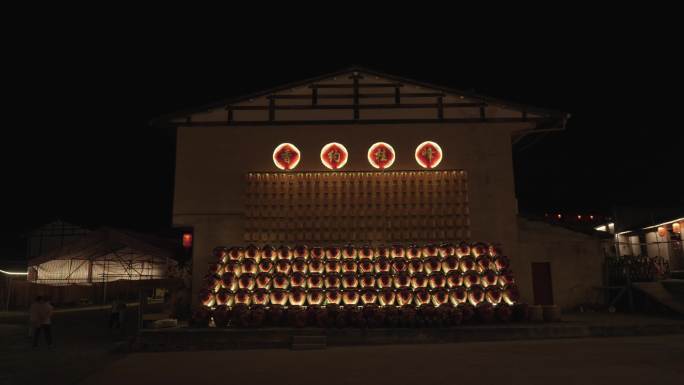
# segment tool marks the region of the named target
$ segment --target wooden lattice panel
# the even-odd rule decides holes
[[[339,243],[356,242],[381,243],[404,242],[435,242],[449,240],[465,240],[470,238],[467,186],[467,173],[461,170],[441,171],[349,172],[265,173],[249,173],[246,177],[245,206],[245,240],[253,243],[334,242]]]

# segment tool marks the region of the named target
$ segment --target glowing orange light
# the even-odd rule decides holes
[[[657,232],[658,236],[662,237],[661,238],[666,236],[666,228],[662,226],[660,226],[659,228],[658,226]]]
[[[386,143],[382,142],[377,142],[370,147],[368,151],[368,159],[370,163],[374,168],[381,169],[385,169],[390,167],[394,163],[395,159],[395,152],[392,146]]]
[[[187,249],[191,248],[192,247],[193,235],[190,233],[183,233],[182,238],[182,246]]]
[[[348,157],[348,152],[346,148],[340,143],[334,142],[327,144],[322,148],[320,156],[322,162],[326,167],[330,169],[335,170],[342,168],[347,163]]]
[[[580,220],[582,219],[582,216],[581,215],[577,215],[577,219]]]
[[[562,215],[561,214],[557,214],[557,218],[560,219],[562,218]]]
[[[594,216],[592,215],[590,215],[590,219],[593,220],[594,218]]]
[[[276,147],[273,153],[273,159],[274,163],[279,169],[284,170],[291,170],[295,168],[298,164],[301,158],[300,152],[297,147],[290,143],[282,143]]]
[[[415,157],[418,164],[425,168],[431,169],[437,166],[441,161],[443,157],[442,150],[440,146],[436,142],[426,141],[417,146],[415,153]]]
[[[679,222],[676,222],[672,224],[673,232],[677,233],[681,233],[681,226]]]

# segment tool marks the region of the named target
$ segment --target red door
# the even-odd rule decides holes
[[[553,299],[550,262],[543,262],[541,263],[532,263],[532,277],[533,283],[534,305],[553,305]]]

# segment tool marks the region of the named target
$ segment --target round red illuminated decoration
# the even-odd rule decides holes
[[[342,144],[333,142],[326,145],[322,148],[321,153],[321,160],[324,165],[328,168],[334,170],[340,169],[347,163],[348,157],[348,153],[346,148]]]
[[[368,155],[368,159],[370,163],[374,168],[381,169],[385,169],[390,167],[394,163],[395,159],[395,152],[391,145],[383,142],[379,142],[374,144],[369,148]]]
[[[443,157],[442,149],[436,142],[427,141],[422,143],[416,148],[415,155],[416,160],[418,164],[425,168],[431,169],[437,166],[441,161]]]
[[[290,143],[283,143],[276,147],[273,153],[273,159],[274,163],[279,169],[284,170],[291,170],[295,168],[298,164],[301,158],[300,152],[297,147]]]

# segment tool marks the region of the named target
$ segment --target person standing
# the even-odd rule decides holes
[[[31,313],[30,317],[34,326],[33,347],[37,348],[41,332],[45,334],[45,337],[48,348],[52,349],[51,319],[53,308],[48,299],[40,297],[37,297],[36,305],[31,307]]]

